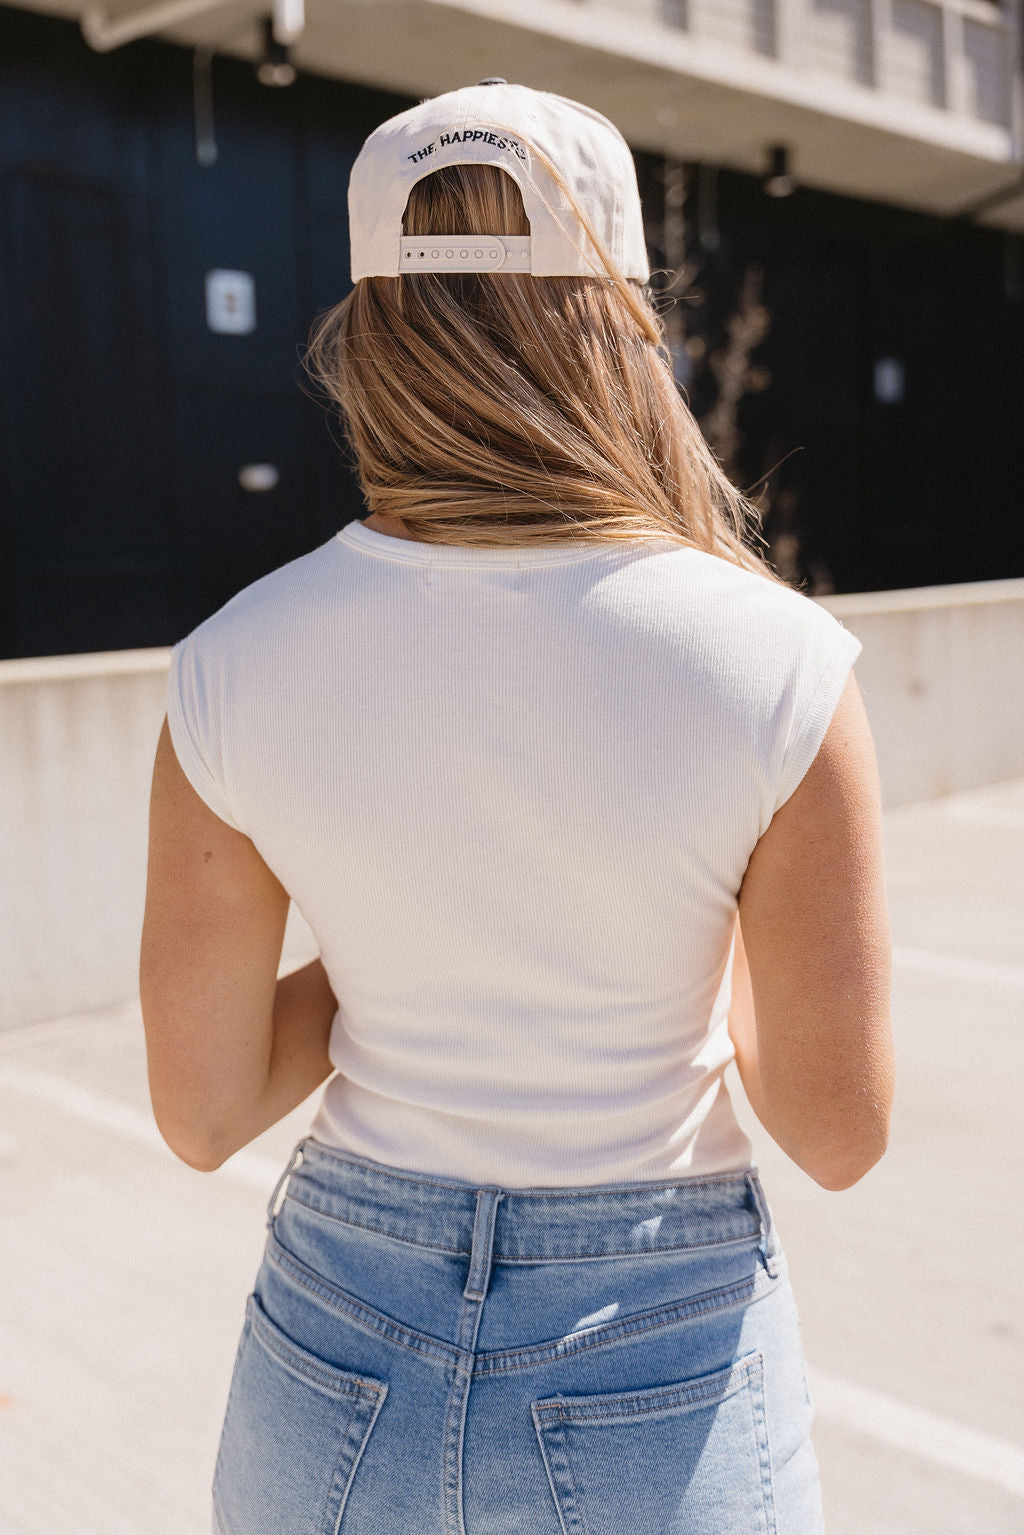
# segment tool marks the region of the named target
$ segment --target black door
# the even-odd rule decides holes
[[[244,62],[217,58],[213,68],[217,161],[200,167],[194,152],[191,52],[155,43],[134,44],[111,55],[93,55],[74,24],[0,8],[0,311],[5,339],[0,366],[0,555],[0,653],[9,656],[127,648],[173,643],[245,584],[319,543],[365,509],[322,407],[311,399],[300,356],[314,316],[348,291],[346,192],[350,163],[367,131],[405,102],[334,82],[303,78],[287,90],[267,89]],[[236,272],[253,297],[254,325],[238,330],[211,328],[207,297],[209,273]]]

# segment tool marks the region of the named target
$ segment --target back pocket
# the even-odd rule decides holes
[[[339,1369],[298,1346],[273,1323],[251,1293],[237,1351],[214,1474],[212,1492],[216,1528],[227,1535],[333,1535],[340,1529],[345,1503],[358,1464],[387,1391],[386,1384]]]
[[[548,1398],[532,1403],[532,1414],[555,1503],[566,1535],[776,1535],[770,1454],[764,1405],[762,1353],[754,1352],[724,1370],[676,1384],[636,1392]]]

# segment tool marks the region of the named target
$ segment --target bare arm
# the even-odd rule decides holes
[[[885,1152],[894,1090],[894,1054],[891,1024],[891,939],[884,873],[880,789],[873,743],[858,684],[851,674],[816,759],[793,795],[782,805],[752,853],[740,890],[729,1029],[736,1048],[738,1071],[755,1114],[784,1151],[826,1189],[839,1190],[855,1184]]]
[[[193,790],[176,759],[165,720],[157,749],[151,798],[148,879],[139,973],[151,1097],[158,1127],[171,1149],[192,1167],[211,1171],[303,1101],[332,1071],[326,1045],[337,1004],[320,960],[277,981],[289,897],[250,840],[216,816]]]

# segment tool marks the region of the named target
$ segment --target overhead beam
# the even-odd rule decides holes
[[[81,30],[89,46],[99,52],[111,51],[130,42],[159,33],[229,4],[232,0],[162,0],[162,2],[113,20],[108,19],[106,12],[100,7],[87,7],[81,15]],[[283,44],[291,44],[302,34],[304,27],[304,0],[268,0],[273,20],[273,34],[276,41]],[[268,5],[253,4],[253,17],[266,14]]]

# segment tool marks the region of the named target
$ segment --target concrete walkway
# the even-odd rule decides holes
[[[796,1169],[753,1122],[733,1068],[730,1081],[787,1249],[809,1363],[829,1535],[1015,1535],[1024,1525],[1024,1335],[1019,1276],[1024,1266],[1020,1098],[1024,1079],[1024,779],[885,813],[887,860],[894,940],[894,998],[899,1070],[894,1137],[886,1159],[856,1188],[829,1195]],[[209,1487],[244,1303],[263,1252],[265,1203],[293,1144],[308,1129],[315,1098],[210,1176],[189,1170],[165,1149],[149,1112],[143,1035],[137,1003],[0,1034],[0,1535],[210,1535]]]

